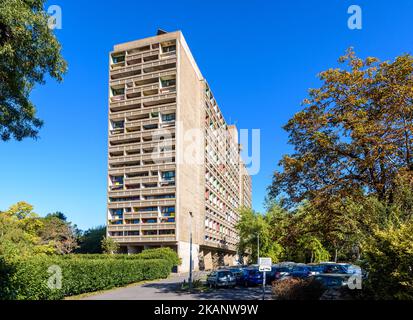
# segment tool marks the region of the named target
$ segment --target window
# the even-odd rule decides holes
[[[158,128],[158,125],[156,124],[153,124],[149,125],[144,125],[143,128],[145,130],[149,130]]]
[[[112,56],[113,63],[116,64],[122,62],[126,61],[125,60],[125,55],[115,55],[117,56]]]
[[[111,214],[114,215],[122,215],[123,213],[123,209],[110,209]]]
[[[125,89],[123,88],[112,88],[112,95],[115,96],[124,95],[125,91]]]
[[[176,45],[169,45],[171,46],[166,46],[162,47],[162,52],[165,53],[176,51]]]
[[[164,213],[175,213],[175,208],[174,206],[171,206],[167,207],[162,207],[162,208],[161,212]]]
[[[162,115],[162,121],[168,122],[169,121],[174,121],[176,120],[176,116],[175,113],[170,113],[172,114],[168,114]]]
[[[142,223],[147,224],[145,223],[152,224],[157,223],[157,219],[142,219]]]
[[[123,185],[123,176],[112,176],[111,178],[112,180],[112,184],[115,186],[119,186]]]
[[[151,212],[158,211],[158,208],[156,207],[144,207],[142,208],[135,208],[136,210],[134,211],[139,212]]]
[[[174,78],[170,79],[161,79],[161,87],[163,88],[173,86],[177,85],[176,84],[176,79]]]
[[[129,236],[139,236],[139,231],[126,231],[126,235]]]
[[[124,127],[124,121],[112,121],[112,125],[113,129],[123,129]]]
[[[157,235],[157,231],[155,230],[145,230],[144,232],[143,230],[143,235]]]
[[[175,171],[165,171],[167,172],[162,172],[162,179],[167,180],[173,180],[175,177]]]
[[[171,229],[173,230],[159,230],[159,235],[173,235],[175,234],[175,230]]]

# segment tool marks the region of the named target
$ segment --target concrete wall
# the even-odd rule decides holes
[[[187,272],[189,271],[190,263],[190,243],[188,242],[187,242],[182,241],[178,242],[178,254],[181,259],[181,264],[178,268],[178,272]],[[199,245],[193,243],[192,248],[193,271],[198,271],[199,269]]]
[[[194,267],[198,268],[198,256],[199,246],[202,242],[204,238],[205,209],[204,205],[205,183],[203,123],[204,117],[204,110],[202,106],[203,96],[203,83],[198,70],[194,65],[191,55],[182,37],[180,37],[177,45],[178,55],[177,87],[178,93],[177,118],[177,129],[176,133],[177,137],[177,202],[176,209],[178,249],[180,256],[183,260],[183,264],[179,270],[189,269],[189,265],[184,260],[190,261],[187,253],[189,252],[189,238],[191,225],[192,226],[193,245],[198,249],[194,255]],[[189,212],[193,213],[192,222]]]

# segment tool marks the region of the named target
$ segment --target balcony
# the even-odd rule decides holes
[[[136,243],[155,242],[171,242],[175,243],[176,239],[175,235],[155,235],[157,236],[151,235],[143,235],[139,236],[120,236],[122,237],[115,236],[111,236],[116,242],[121,243]]]
[[[110,80],[110,85],[114,86],[121,85],[125,85],[126,83],[130,83],[132,80],[136,82],[141,81],[146,81],[152,79],[163,77],[173,76],[176,75],[176,67],[175,70],[169,70],[155,73],[140,75],[135,76],[123,79],[115,80]]]
[[[137,64],[125,66],[124,67],[120,66],[118,68],[110,70],[110,76],[111,80],[118,80],[122,78],[128,78],[151,73],[158,72],[174,68],[176,68],[176,64],[177,60],[176,57],[169,58],[155,61],[143,62]]]
[[[111,175],[115,175],[133,173],[139,173],[144,171],[157,170],[175,170],[176,168],[176,164],[172,163],[168,163],[170,164],[147,165],[140,165],[135,167],[119,168],[110,168],[109,170],[109,174]]]
[[[108,208],[111,209],[123,208],[127,207],[140,206],[174,206],[176,202],[175,199],[158,199],[156,200],[142,200],[115,202],[109,202],[108,204]],[[158,193],[164,194],[166,192],[164,188],[158,188]],[[128,191],[125,191],[121,192],[115,192],[117,193],[109,192],[110,195],[116,194],[114,195],[122,194]],[[145,193],[141,188],[141,190],[137,192],[140,192]],[[150,193],[155,195],[155,192]]]
[[[135,118],[138,117],[144,114],[149,114],[155,112],[167,113],[176,112],[176,104],[172,103],[174,104],[170,104],[151,108],[147,108],[139,110],[128,111],[124,111],[124,112],[111,115],[110,118],[111,121],[117,121],[125,119],[125,118],[131,121],[135,120],[139,120]]]
[[[159,181],[159,177],[157,176],[141,176],[143,177],[139,177],[127,178],[125,180],[125,184],[131,184],[148,183],[158,183]]]
[[[123,101],[110,102],[110,110],[113,112],[127,110],[127,107],[136,108],[140,108],[142,104],[147,107],[154,105],[167,104],[172,103],[176,101],[176,93],[166,93],[157,95],[154,96],[140,97],[122,100]]]

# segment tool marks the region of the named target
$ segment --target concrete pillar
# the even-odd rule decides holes
[[[204,260],[205,270],[212,270],[213,268],[213,260],[211,251],[207,250],[204,250]]]

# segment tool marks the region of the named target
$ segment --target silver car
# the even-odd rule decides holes
[[[207,277],[207,284],[211,287],[234,287],[236,284],[236,279],[234,275],[231,271],[227,270],[217,270],[219,271],[214,271],[210,273]]]

